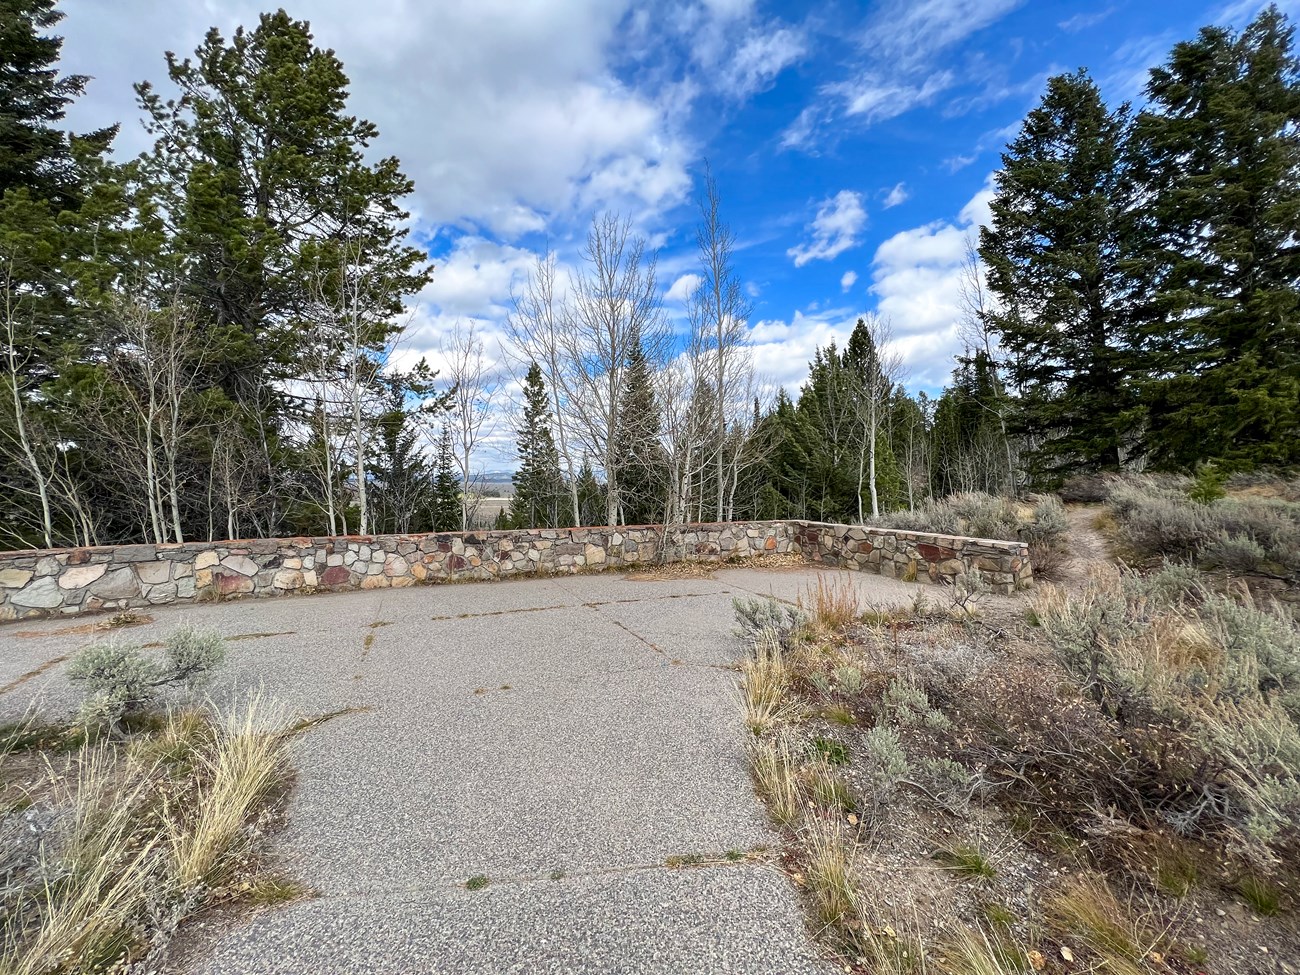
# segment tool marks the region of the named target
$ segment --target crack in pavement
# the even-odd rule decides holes
[[[8,694],[29,681],[42,675],[55,666],[69,659],[72,654],[70,653],[55,657],[41,664],[37,667],[21,675],[0,688],[0,695]]]
[[[558,869],[549,873],[521,874],[494,877],[487,876],[487,885],[476,890],[466,890],[464,877],[443,877],[420,884],[385,887],[373,890],[355,888],[314,891],[318,900],[349,898],[379,900],[389,897],[438,891],[460,891],[471,896],[491,887],[516,887],[557,884],[569,880],[615,876],[628,876],[665,871],[679,872],[750,867],[774,870],[784,876],[776,850],[765,848],[744,851],[740,859],[729,859],[725,854],[708,854],[698,861],[690,861],[691,853],[682,858],[683,862],[664,861],[628,864],[572,870]]]
[[[704,592],[702,593],[680,593],[649,597],[626,598],[598,601],[588,601],[575,604],[560,604],[532,607],[526,607],[477,613],[467,613],[433,616],[430,621],[448,621],[492,617],[567,609],[582,607],[588,608],[692,598],[698,598],[720,594],[716,592]],[[562,591],[579,599],[578,594],[555,582]]]

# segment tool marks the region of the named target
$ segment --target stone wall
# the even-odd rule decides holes
[[[979,569],[985,581],[997,592],[1008,594],[1032,583],[1032,567],[1026,543],[981,539],[889,529],[798,521],[794,522],[796,543],[806,560],[912,581],[944,582],[968,568]]]
[[[661,527],[587,528],[405,535],[300,538],[152,545],[134,545],[0,553],[0,621],[111,610],[248,595],[267,596],[306,592],[413,586],[417,583],[496,579],[529,574],[558,574],[659,562],[662,549],[667,561],[719,560],[794,551],[793,528],[784,522],[689,525],[665,533]]]
[[[1033,579],[1025,544],[840,525],[782,521],[688,525],[665,533],[661,527],[585,528],[373,536],[299,538],[155,545],[137,545],[0,553],[0,621],[116,610],[209,599],[408,586],[417,584],[555,574],[679,561],[716,561],[769,554],[799,554],[811,561],[907,579],[941,582],[967,566],[980,568],[998,591],[1009,592]]]

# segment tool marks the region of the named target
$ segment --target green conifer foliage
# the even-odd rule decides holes
[[[981,229],[979,253],[987,268],[988,287],[999,301],[986,322],[1004,346],[1009,383],[1021,393],[1016,416],[1018,431],[1036,444],[1031,460],[1038,480],[1051,482],[1074,470],[1117,470],[1124,462],[1134,399],[1130,377],[1135,366],[1131,342],[1132,281],[1125,268],[1129,244],[1126,213],[1132,190],[1122,158],[1129,124],[1128,108],[1108,109],[1096,84],[1081,71],[1051,78],[1041,104],[1028,115],[1019,134],[1003,154],[992,211],[992,225]]]
[[[1200,460],[1219,460],[1234,468],[1300,463],[1300,250],[1294,239],[1300,220],[1300,65],[1294,53],[1294,28],[1275,6],[1267,8],[1240,34],[1216,26],[1203,29],[1195,40],[1177,44],[1164,65],[1153,70],[1147,90],[1151,105],[1137,119],[1133,152],[1144,189],[1140,218],[1139,269],[1151,301],[1142,336],[1153,363],[1144,385],[1148,409],[1146,438],[1153,458],[1162,467],[1191,471]]]

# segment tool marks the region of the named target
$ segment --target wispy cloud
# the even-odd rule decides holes
[[[1117,7],[1111,6],[1098,11],[1079,13],[1058,23],[1058,27],[1066,32],[1075,33],[1089,28],[1102,22],[1111,16],[1115,11]]]
[[[721,80],[723,88],[735,97],[744,97],[768,89],[783,70],[803,57],[807,50],[807,40],[801,32],[786,27],[773,30],[755,28],[750,31],[730,62],[722,71]]]
[[[840,283],[842,291],[846,293],[855,285],[858,279],[857,271],[849,270],[842,275]]]
[[[890,209],[906,202],[910,197],[910,193],[903,182],[900,182],[888,190],[882,205],[884,209]]]
[[[859,243],[861,233],[867,222],[867,213],[860,193],[848,190],[843,190],[819,204],[816,215],[807,227],[812,239],[787,250],[787,255],[792,258],[796,267],[800,267],[814,260],[830,260]]]
[[[870,124],[899,116],[917,107],[931,103],[936,96],[953,85],[957,78],[951,70],[933,74],[916,84],[901,83],[889,75],[869,73],[847,81],[827,86],[825,90],[842,98],[844,113],[851,117],[858,116]]]

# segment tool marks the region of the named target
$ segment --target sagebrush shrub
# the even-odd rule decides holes
[[[1120,539],[1138,554],[1197,561],[1207,567],[1239,572],[1258,572],[1293,577],[1300,576],[1300,505],[1280,498],[1250,497],[1242,498],[1216,497],[1202,491],[1199,502],[1189,495],[1186,484],[1176,484],[1146,476],[1132,476],[1116,481],[1107,503],[1116,520]]]
[[[764,631],[772,631],[784,642],[808,625],[808,615],[802,609],[779,603],[775,599],[751,597],[734,597],[733,608],[739,628],[735,635],[753,639]]]
[[[1027,503],[977,492],[955,494],[945,499],[928,499],[912,510],[889,513],[870,520],[868,524],[902,530],[1028,542],[1036,573],[1046,577],[1062,565],[1066,558],[1065,541],[1069,526],[1064,507],[1056,497],[1045,496]]]
[[[910,774],[911,767],[898,732],[892,727],[881,725],[868,730],[862,737],[862,746],[867,766],[867,776],[871,786],[871,794],[878,805],[887,801],[902,780]]]
[[[1268,557],[1262,545],[1246,534],[1212,538],[1202,549],[1200,560],[1203,565],[1209,568],[1219,568],[1235,572],[1250,573],[1261,567]]]
[[[85,695],[82,707],[83,716],[87,721],[102,722],[114,726],[129,712],[142,709],[154,702],[163,688],[181,683],[191,690],[196,689],[225,658],[224,640],[219,633],[181,625],[164,639],[163,661],[139,646],[116,640],[91,645],[77,654],[69,665],[68,677],[73,684],[82,688]]]
[[[140,647],[120,641],[109,641],[89,646],[77,654],[69,665],[68,676],[71,682],[83,688],[86,696],[82,707],[87,716],[115,720],[128,711],[142,707],[152,699],[163,670],[158,662],[146,656]]]
[[[1041,593],[1034,607],[1049,641],[1062,663],[1083,682],[1085,690],[1117,721],[1134,752],[1153,764],[1187,801],[1170,803],[1165,795],[1154,803],[1168,821],[1183,831],[1203,828],[1205,818],[1217,818],[1257,842],[1270,842],[1284,832],[1300,832],[1300,631],[1277,610],[1209,591],[1194,580],[1194,569],[1169,566],[1149,576],[1119,569],[1098,569],[1087,588],[1073,597],[1048,588]],[[1182,753],[1183,742],[1195,752],[1190,759]]]

